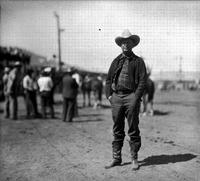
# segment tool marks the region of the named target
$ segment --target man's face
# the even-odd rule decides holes
[[[129,39],[124,41],[123,42],[121,45],[122,52],[130,52],[134,46],[132,41]]]

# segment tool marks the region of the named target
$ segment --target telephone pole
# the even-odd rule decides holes
[[[179,80],[181,83],[182,79],[182,56],[180,56],[179,59],[179,70],[180,80]]]
[[[65,30],[63,29],[61,29],[60,26],[60,18],[58,14],[56,13],[58,12],[54,12],[54,15],[56,19],[57,23],[57,27],[58,41],[58,70],[61,71],[62,62],[61,59],[61,32]]]

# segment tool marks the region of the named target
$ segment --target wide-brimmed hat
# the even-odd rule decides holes
[[[51,67],[46,67],[45,69],[44,67],[44,72],[49,73],[53,70],[52,69]]]
[[[10,69],[9,67],[5,67],[4,70],[5,73],[7,73],[11,70]]]
[[[14,67],[20,67],[21,65],[22,64],[18,61],[14,63]]]
[[[140,37],[137,35],[132,35],[128,29],[127,29],[123,31],[121,36],[116,37],[115,40],[115,41],[118,46],[122,46],[121,45],[123,42],[124,41],[128,39],[129,39],[133,42],[134,46],[134,47],[138,45],[140,41]]]
[[[63,72],[68,73],[72,73],[72,68],[68,67],[68,68],[63,69]]]

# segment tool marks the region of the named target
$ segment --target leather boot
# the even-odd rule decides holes
[[[105,169],[108,169],[116,166],[120,166],[122,161],[120,160],[113,159],[113,160],[109,165],[105,166]]]
[[[122,144],[116,143],[118,142],[113,142],[112,147],[113,145],[113,161],[108,165],[104,167],[107,169],[117,166],[121,165],[122,161],[121,154]]]
[[[131,156],[132,162],[132,169],[135,170],[139,169],[138,156],[138,152],[140,148],[141,144],[140,140],[137,144],[137,142],[129,141],[130,149]]]

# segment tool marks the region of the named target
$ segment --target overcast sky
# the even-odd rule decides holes
[[[140,44],[133,49],[135,53],[143,57],[146,63],[152,67],[154,71],[178,71],[180,62],[182,60],[182,71],[195,71],[200,70],[200,2],[196,1],[107,1],[27,1],[21,1],[1,1],[1,45],[6,46],[16,46],[27,49],[36,53],[50,58],[53,54],[57,54],[57,37],[56,20],[53,12],[56,11],[60,16],[61,28],[66,30],[61,34],[62,52],[62,61],[73,65],[77,65],[88,69],[107,72],[111,62],[122,50],[115,44],[114,39],[121,34],[124,29],[129,29],[132,33],[140,36],[141,40]]]

